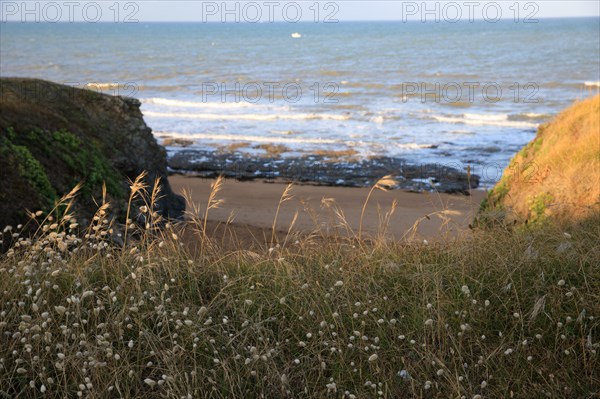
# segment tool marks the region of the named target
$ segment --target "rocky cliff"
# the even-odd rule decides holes
[[[552,220],[562,223],[578,222],[600,212],[600,95],[582,101],[578,101],[557,116],[549,123],[539,127],[536,137],[513,158],[500,181],[490,192],[483,204],[480,219],[490,218],[522,222],[535,223]]]
[[[184,200],[173,193],[167,180],[167,167],[165,150],[158,144],[143,119],[138,99],[107,95],[36,79],[14,78],[1,78],[0,83],[0,216],[0,226],[22,222],[27,208],[33,211],[51,208],[55,200],[68,192],[79,182],[85,183],[77,201],[79,211],[83,217],[89,216],[95,209],[94,199],[98,200],[101,194],[102,182],[106,185],[113,210],[117,213],[124,209],[128,195],[127,179],[133,179],[144,171],[148,172],[147,181],[151,186],[157,177],[161,178],[161,198],[157,203],[159,214],[173,218],[181,218],[184,208]]]

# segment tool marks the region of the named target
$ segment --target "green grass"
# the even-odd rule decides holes
[[[19,175],[27,181],[35,190],[39,198],[40,202],[44,207],[51,208],[58,197],[50,182],[48,176],[39,161],[34,157],[26,146],[15,144],[10,139],[14,137],[13,132],[9,130],[8,135],[0,135],[0,155],[9,161],[9,165],[17,170]]]
[[[148,228],[131,227],[126,246],[113,244],[108,237],[119,228],[106,219],[108,208],[104,203],[87,230],[81,231],[68,213],[59,220],[31,220],[27,225],[38,230],[33,238],[21,237],[18,229],[6,230],[4,238],[20,239],[0,260],[0,390],[9,397],[39,397],[43,386],[47,397],[81,396],[95,398],[124,397],[279,398],[530,397],[579,398],[592,397],[600,392],[600,366],[597,353],[600,345],[600,245],[598,239],[599,216],[564,231],[548,223],[534,229],[507,229],[473,230],[468,236],[435,244],[364,240],[340,237],[325,239],[304,235],[289,237],[288,245],[225,251],[211,240],[200,220],[192,226],[167,224],[155,229],[161,221],[155,218]],[[201,249],[192,255],[180,241],[183,229],[197,229]],[[144,188],[134,183],[134,196],[140,196]],[[130,211],[152,216],[151,208]]]
[[[530,212],[532,216],[531,223],[543,223],[547,218],[546,211],[547,207],[551,204],[553,200],[553,196],[548,193],[541,193],[530,199]]]
[[[24,175],[34,186],[44,202],[45,209],[51,209],[58,195],[63,195],[79,182],[83,181],[81,196],[85,199],[98,198],[101,194],[103,182],[109,192],[115,199],[127,197],[122,184],[123,177],[108,161],[102,154],[98,148],[98,143],[84,142],[72,133],[64,130],[49,132],[38,129],[33,129],[26,132],[17,133],[9,127],[2,135],[0,145],[8,151],[18,154],[18,166]]]

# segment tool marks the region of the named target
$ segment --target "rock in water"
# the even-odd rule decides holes
[[[55,200],[71,190],[77,183],[83,181],[84,185],[77,201],[79,213],[88,218],[96,209],[93,198],[99,201],[103,183],[105,181],[113,210],[118,213],[125,208],[129,193],[127,179],[133,179],[144,171],[148,172],[147,182],[152,186],[156,178],[161,178],[161,196],[157,204],[157,212],[171,218],[181,218],[185,206],[183,198],[173,193],[167,179],[166,152],[156,141],[143,119],[139,100],[132,98],[108,95],[42,80],[21,78],[0,78],[0,85],[0,200],[0,226],[22,222],[27,208],[33,211],[51,208]]]

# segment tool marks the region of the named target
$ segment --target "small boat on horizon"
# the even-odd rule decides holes
[[[303,36],[300,33],[296,32],[295,32],[291,34],[291,37],[297,39],[295,38],[300,38]]]

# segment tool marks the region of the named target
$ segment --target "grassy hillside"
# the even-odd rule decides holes
[[[550,217],[555,221],[568,223],[584,219],[600,209],[600,95],[575,103],[549,123],[540,127],[536,137],[514,157],[499,183],[493,188],[483,206],[484,211],[495,211],[499,216],[521,221],[540,222]]]
[[[140,182],[133,184],[133,196],[146,198],[147,205],[130,213],[145,215],[146,226],[129,225],[119,246],[110,240],[114,226],[107,218],[109,203],[101,205],[90,227],[82,232],[68,212],[59,219],[33,215],[29,224],[38,229],[35,238],[20,237],[20,228],[6,228],[3,235],[20,241],[0,259],[0,397],[59,397],[234,398],[502,398],[515,397],[592,398],[600,394],[600,245],[598,239],[598,216],[564,230],[547,224],[535,229],[472,231],[469,236],[439,243],[395,243],[322,235],[324,230],[308,236],[280,235],[272,246],[224,251],[206,230],[203,220],[219,202],[217,182],[205,209],[190,208],[189,224],[157,227],[161,220],[151,207],[157,192],[144,196]],[[191,254],[181,242],[182,228],[195,231],[198,251]],[[336,203],[329,199],[327,205],[336,211]],[[344,224],[343,214],[338,211],[339,223]]]

